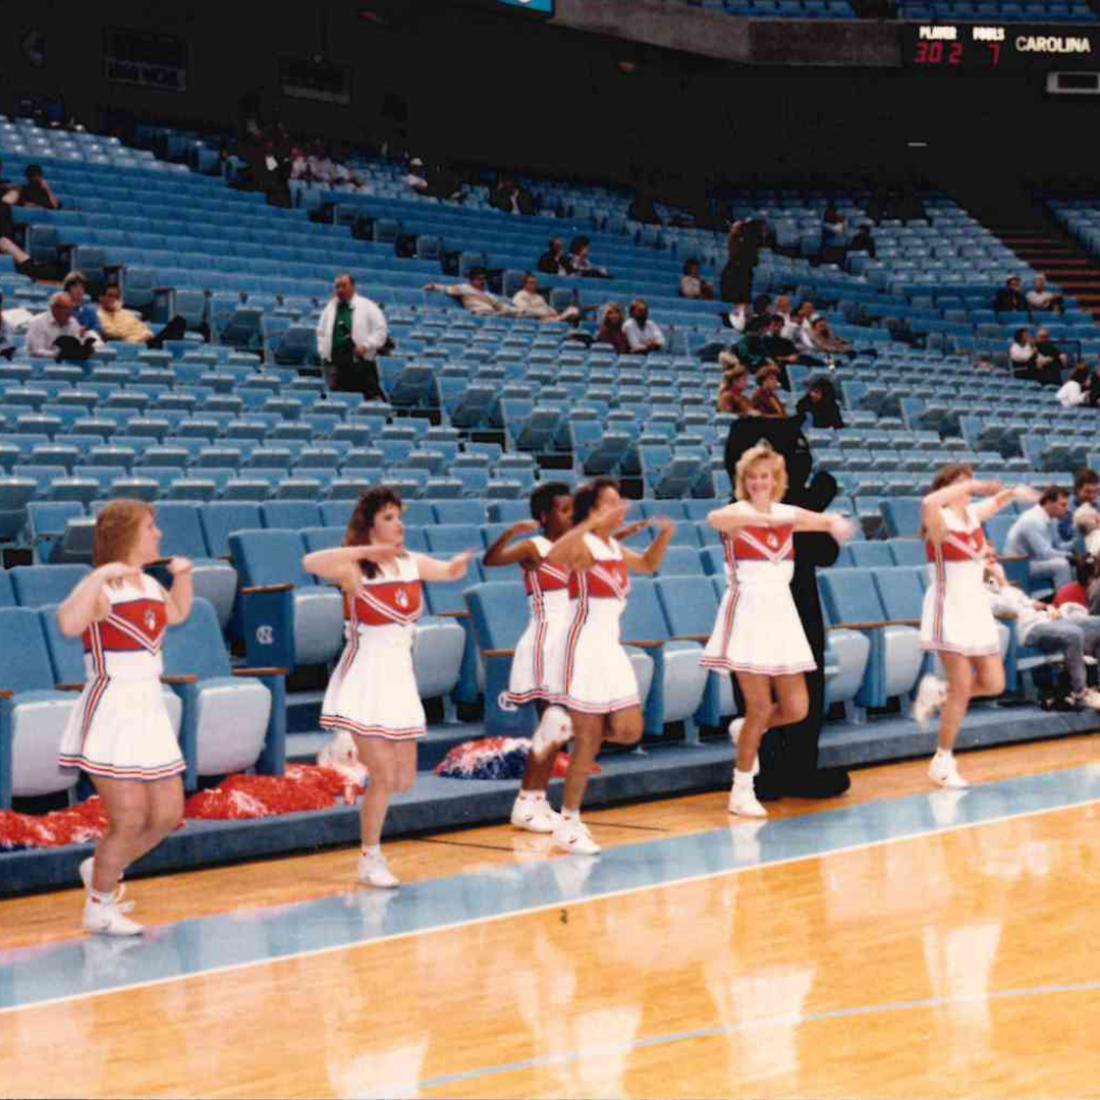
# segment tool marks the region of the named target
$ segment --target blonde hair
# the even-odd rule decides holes
[[[767,441],[763,441],[742,454],[737,463],[735,471],[735,496],[737,500],[749,500],[746,484],[747,476],[751,468],[758,463],[766,463],[770,466],[774,481],[772,500],[781,501],[787,491],[788,477],[785,460],[782,455],[775,451]]]
[[[134,546],[140,526],[144,519],[155,515],[154,508],[146,502],[132,499],[118,499],[110,502],[100,511],[95,524],[93,552],[93,565],[97,567],[113,562],[124,561]]]

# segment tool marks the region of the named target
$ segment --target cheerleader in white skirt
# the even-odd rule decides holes
[[[58,608],[58,623],[63,635],[83,638],[87,681],[62,738],[58,764],[86,771],[104,804],[109,827],[92,857],[81,864],[80,875],[87,891],[83,922],[87,931],[116,936],[140,935],[143,927],[125,915],[133,904],[121,902],[123,871],[178,827],[183,811],[183,786],[179,775],[186,769],[161,690],[162,648],[166,627],[183,622],[190,613],[193,598],[190,561],[174,557],[167,566],[174,579],[169,593],[142,570],[160,557],[161,536],[153,507],[141,501],[115,500],[103,508],[96,520],[93,557],[95,568]]]
[[[764,442],[744,452],[736,467],[735,503],[710,513],[707,521],[722,534],[729,586],[720,606],[715,626],[701,661],[707,667],[734,673],[747,706],[743,721],[731,724],[731,737],[736,729],[737,760],[729,803],[729,812],[754,817],[768,816],[753,790],[753,775],[759,745],[768,728],[802,721],[809,705],[804,673],[816,667],[790,589],[794,568],[794,533],[815,531],[827,533],[842,542],[854,532],[848,520],[837,514],[820,514],[780,503],[787,487],[786,465],[783,457]]]
[[[520,789],[510,815],[514,827],[537,833],[552,833],[559,819],[547,800],[546,793],[554,764],[554,750],[572,736],[571,720],[562,706],[565,644],[572,619],[568,587],[569,571],[546,561],[551,545],[571,528],[573,502],[569,486],[561,482],[542,483],[530,497],[532,519],[512,525],[488,550],[483,560],[487,568],[518,564],[522,568],[530,615],[526,628],[516,644],[512,662],[508,689],[502,696],[502,706],[514,707],[532,704],[540,715]]]
[[[600,850],[581,820],[580,811],[590,769],[605,739],[618,744],[633,745],[642,736],[643,724],[636,678],[629,658],[620,641],[620,620],[630,589],[629,572],[649,574],[659,570],[675,527],[667,518],[653,521],[660,533],[643,555],[620,545],[613,535],[620,527],[630,506],[621,498],[616,481],[600,477],[574,494],[573,529],[554,544],[546,560],[569,570],[572,617],[565,657],[564,692],[575,735],[564,789],[561,819],[553,833],[554,846],[573,852],[593,855]]]
[[[423,611],[422,582],[456,580],[465,576],[473,553],[462,553],[446,562],[406,551],[401,499],[395,492],[380,486],[363,494],[350,520],[344,547],[308,553],[303,560],[305,570],[341,586],[347,609],[347,644],[326,691],[320,720],[323,728],[351,733],[370,780],[361,808],[362,852],[358,868],[359,881],[379,888],[399,885],[380,850],[381,834],[391,795],[412,789],[417,769],[416,741],[425,734],[425,715],[418,693],[413,663],[414,628]]]
[[[941,709],[939,743],[928,773],[938,786],[961,790],[969,784],[960,776],[953,750],[971,698],[998,695],[1004,690],[1004,670],[997,629],[984,584],[985,561],[991,552],[981,526],[1014,499],[1033,503],[1039,495],[1029,487],[1004,488],[1001,484],[973,480],[971,467],[956,463],[942,468],[922,504],[923,533],[926,542],[931,582],[925,593],[921,625],[922,648],[938,655],[947,675],[947,683],[930,674],[922,679],[914,706],[914,717],[923,730],[936,710]],[[973,496],[987,498],[973,504]]]

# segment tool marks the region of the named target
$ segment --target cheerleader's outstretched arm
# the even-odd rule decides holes
[[[464,551],[448,560],[444,561],[421,554],[416,555],[420,578],[425,581],[451,581],[460,579],[466,576],[470,563],[477,555],[472,551]]]
[[[338,585],[347,592],[354,592],[359,585],[361,576],[360,561],[371,561],[377,564],[392,562],[403,552],[401,547],[381,544],[339,547],[311,552],[303,557],[302,566],[305,571]]]
[[[666,517],[658,517],[653,523],[659,530],[658,536],[645,552],[640,554],[632,549],[622,548],[623,559],[632,572],[643,574],[652,574],[658,571],[665,557],[670,542],[675,530],[675,524]]]
[[[1010,488],[1003,488],[975,506],[975,513],[981,522],[986,522],[1013,501],[1030,504],[1036,503],[1041,494],[1031,486],[1021,485]]]
[[[855,525],[846,517],[838,513],[818,513],[803,509],[797,509],[792,529],[799,533],[823,533],[831,535],[838,543],[846,542],[855,535]]]
[[[579,570],[590,568],[594,563],[593,556],[584,542],[585,535],[596,532],[597,528],[606,524],[613,530],[619,530],[629,510],[629,503],[620,503],[613,508],[594,511],[582,522],[576,525],[554,543],[546,557],[546,561],[572,569]]]
[[[189,559],[174,556],[166,567],[174,579],[171,588],[166,594],[166,614],[168,625],[176,625],[185,621],[190,615],[193,604],[193,580],[192,576],[193,564]]]
[[[104,591],[104,585],[112,580],[137,579],[141,576],[141,569],[123,562],[114,562],[99,567],[80,581],[65,600],[58,606],[57,617],[60,630],[66,637],[78,637],[94,622],[102,621],[109,614],[109,602]]]
[[[784,526],[790,523],[790,518],[781,518],[776,514],[758,512],[754,509],[737,507],[740,502],[709,512],[706,519],[710,526],[723,533],[730,533],[746,527],[763,527]]]
[[[525,520],[512,525],[490,547],[484,556],[483,561],[486,566],[497,567],[515,564],[534,566],[538,564],[541,559],[536,547],[529,539],[510,545],[521,535],[534,535],[541,529],[535,520]]]

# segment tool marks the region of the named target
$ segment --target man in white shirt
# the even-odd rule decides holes
[[[428,189],[428,182],[425,176],[423,160],[415,156],[409,162],[408,166],[409,172],[404,176],[403,181],[408,189],[418,193],[425,193]]]
[[[512,303],[491,293],[487,288],[487,275],[483,269],[474,269],[470,274],[468,282],[456,284],[427,284],[423,289],[429,292],[441,292],[460,301],[464,308],[475,315],[482,316],[497,315],[518,316],[519,312]]]
[[[33,357],[57,359],[62,351],[64,358],[86,359],[93,351],[103,347],[103,342],[95,331],[83,332],[81,325],[74,316],[74,304],[68,293],[58,292],[50,298],[48,311],[37,315],[29,322],[26,332],[26,352]],[[70,341],[63,341],[61,348],[56,341],[63,337],[68,337]]]
[[[351,273],[338,274],[334,281],[334,295],[323,310],[317,326],[317,351],[323,366],[327,385],[334,392],[360,392],[366,400],[387,400],[380,384],[376,358],[388,340],[388,326],[383,312],[374,301],[357,294],[355,281]]]
[[[521,316],[533,318],[549,322],[569,322],[579,319],[580,312],[577,306],[570,306],[560,312],[554,310],[539,291],[538,281],[535,275],[529,272],[525,274],[522,288],[513,295],[512,302]]]
[[[1047,288],[1046,277],[1039,273],[1034,280],[1033,288],[1027,292],[1026,297],[1029,308],[1034,311],[1051,311],[1061,314],[1064,308],[1064,301],[1062,296],[1054,293]]]
[[[623,326],[622,330],[629,344],[631,354],[647,354],[652,351],[659,351],[665,349],[666,341],[660,328],[648,318],[648,304],[643,299],[636,299],[631,305],[629,311],[630,316]]]

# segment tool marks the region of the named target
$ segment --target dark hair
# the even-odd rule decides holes
[[[537,281],[537,275],[531,271],[527,271],[523,273],[522,278],[523,282],[530,278],[536,278]]]
[[[584,235],[578,235],[573,238],[570,245],[569,250],[571,253],[575,253],[583,247],[590,246],[590,238]]]
[[[617,479],[606,477],[597,477],[577,490],[574,496],[574,524],[584,523],[595,507],[602,491],[607,488],[612,488],[618,491],[620,487]]]
[[[472,280],[481,277],[487,277],[487,270],[482,267],[475,267],[470,269],[468,277]]]
[[[1082,486],[1100,483],[1100,475],[1094,470],[1088,467],[1084,467],[1077,471],[1074,478],[1074,491],[1079,490]]]
[[[1077,556],[1075,570],[1077,583],[1087,590],[1090,584],[1097,577],[1098,559],[1088,554]]]
[[[345,278],[353,285],[356,285],[356,281],[351,272],[345,271],[340,271],[334,277],[334,283],[339,280]]]
[[[25,170],[25,178],[29,181],[44,175],[41,165],[36,163],[28,164]]]
[[[1022,335],[1028,332],[1028,328],[1025,326],[1015,330],[1013,338],[1016,343],[1020,343]]]
[[[693,266],[701,266],[698,258],[694,257],[690,257],[685,260],[683,267],[683,274],[689,274],[689,269]]]
[[[933,479],[930,492],[935,492],[963,478],[969,478],[973,476],[973,467],[967,463],[950,463],[940,468]]]
[[[377,486],[369,489],[362,495],[349,521],[344,541],[344,546],[361,546],[370,544],[370,533],[374,520],[378,513],[388,506],[404,507],[397,491],[385,486]],[[367,561],[361,561],[362,572],[369,578],[373,578],[378,572],[377,564]]]
[[[554,500],[559,497],[570,495],[570,488],[565,482],[547,482],[539,485],[532,493],[530,497],[530,510],[533,519],[544,525],[545,517],[552,511]]]
[[[1049,485],[1043,490],[1039,500],[1039,504],[1043,505],[1057,501],[1063,498],[1068,498],[1069,494],[1069,490],[1061,486],[1053,485]]]

